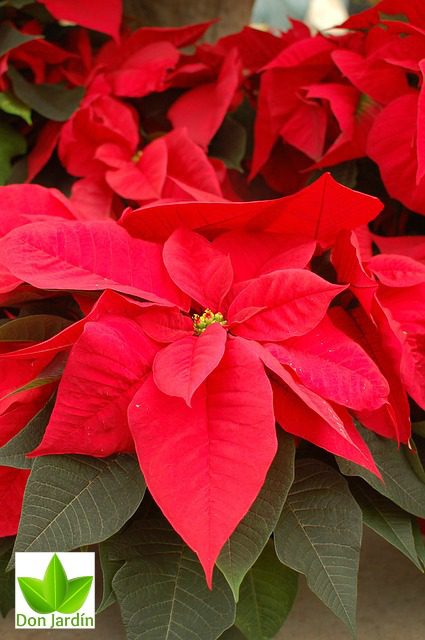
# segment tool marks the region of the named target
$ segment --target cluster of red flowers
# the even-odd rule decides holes
[[[356,429],[355,420],[382,436],[407,444],[411,431],[408,395],[425,410],[425,239],[420,236],[383,237],[370,229],[383,207],[377,199],[338,184],[328,173],[313,181],[322,169],[367,156],[377,164],[388,193],[416,213],[425,213],[425,161],[422,75],[425,52],[425,13],[420,1],[383,0],[380,6],[350,19],[342,36],[312,36],[301,23],[281,36],[251,29],[187,50],[209,28],[207,24],[178,29],[143,28],[119,34],[120,2],[108,2],[108,11],[91,16],[86,3],[43,0],[52,14],[113,36],[94,52],[87,30],[76,28],[62,47],[40,38],[41,28],[31,19],[18,27],[27,40],[4,55],[0,62],[2,88],[18,90],[32,71],[34,86],[66,82],[68,92],[83,87],[85,95],[70,118],[38,122],[28,161],[28,180],[35,179],[56,149],[61,165],[74,178],[69,199],[57,190],[27,183],[0,188],[0,298],[6,323],[0,326],[1,391],[0,408],[0,444],[6,444],[42,408],[57,387],[57,399],[42,442],[29,456],[75,453],[102,458],[118,452],[136,452],[149,490],[177,532],[199,556],[209,580],[219,552],[260,491],[277,448],[275,422],[286,431],[379,474],[369,450]],[[2,485],[7,488],[0,517],[0,535],[16,533],[27,472],[1,467]],[[243,150],[236,169],[225,154],[213,154],[220,133],[236,146],[242,112],[256,114],[251,153]],[[22,306],[51,304],[66,293],[77,311],[73,319],[34,314],[22,334]]]

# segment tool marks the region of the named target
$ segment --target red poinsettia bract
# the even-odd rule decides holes
[[[9,364],[9,385],[18,386],[44,369],[59,350],[69,353],[53,412],[41,445],[31,455],[75,453],[97,456],[136,450],[149,490],[171,523],[198,555],[211,582],[213,566],[222,547],[258,495],[276,451],[275,421],[287,431],[378,473],[368,449],[357,432],[350,413],[379,410],[387,401],[389,387],[384,375],[363,348],[336,325],[333,305],[347,286],[328,281],[311,270],[311,260],[318,246],[318,261],[326,260],[322,250],[334,244],[340,230],[363,224],[375,216],[381,206],[375,199],[350,191],[326,176],[296,196],[269,202],[248,203],[170,204],[130,213],[118,224],[112,221],[42,220],[13,229],[1,242],[0,259],[7,264],[12,275],[40,289],[93,290],[109,289],[143,300],[130,300],[117,293],[106,292],[85,318],[43,343],[3,354]],[[142,238],[153,234],[151,225],[156,220],[156,240]],[[335,215],[342,208],[346,218]]]

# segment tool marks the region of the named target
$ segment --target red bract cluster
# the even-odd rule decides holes
[[[355,423],[400,444],[408,444],[411,432],[409,398],[425,410],[425,239],[421,236],[384,237],[382,233],[411,232],[408,222],[425,213],[425,172],[423,72],[425,65],[425,17],[420,1],[383,0],[379,7],[349,19],[341,36],[311,35],[304,25],[294,22],[290,32],[278,35],[249,28],[211,44],[197,44],[210,24],[176,28],[120,28],[121,3],[108,2],[108,11],[91,10],[82,1],[42,0],[53,16],[108,35],[96,48],[86,29],[74,26],[58,44],[46,41],[41,22],[12,15],[8,28],[16,43],[0,59],[1,88],[29,101],[39,116],[21,127],[30,147],[24,181],[50,175],[46,165],[65,175],[64,192],[34,184],[11,184],[0,189],[0,295],[4,325],[0,325],[0,358],[4,371],[0,384],[0,445],[15,437],[57,391],[54,407],[42,441],[28,456],[71,454],[104,457],[123,452],[136,453],[150,493],[174,528],[199,557],[211,585],[213,567],[221,549],[258,496],[277,449],[276,422],[285,432],[381,475]],[[322,169],[364,158],[375,161],[385,186],[380,191],[386,210],[378,199],[341,185]],[[0,536],[16,533],[28,471],[3,468],[0,486],[14,482],[3,501]],[[46,314],[46,300],[54,307],[62,296],[70,305],[63,317]],[[24,305],[36,310],[27,334],[18,325],[28,314]],[[395,219],[393,197],[412,210]]]
[[[32,455],[77,453],[101,457],[135,450],[151,493],[176,530],[197,553],[210,580],[219,551],[258,494],[276,451],[275,421],[288,432],[378,473],[369,451],[355,427],[353,416],[381,435],[406,443],[410,434],[407,391],[424,407],[424,363],[420,348],[422,336],[417,306],[412,313],[409,293],[424,286],[425,266],[415,258],[384,253],[374,257],[360,252],[355,230],[375,218],[382,206],[376,199],[341,187],[328,174],[298,194],[284,199],[248,203],[172,204],[127,211],[118,222],[69,220],[71,207],[54,191],[31,186],[4,187],[4,199],[21,211],[32,193],[43,206],[44,216],[15,217],[15,229],[8,232],[0,243],[0,262],[7,266],[6,287],[13,299],[26,282],[38,291],[92,292],[110,289],[89,307],[84,318],[45,341],[17,349],[15,344],[4,345],[3,420],[8,421],[11,406],[30,416],[42,406],[60,374],[50,379],[53,369],[63,368],[55,407],[42,442]],[[35,379],[48,378],[46,385],[9,396]],[[13,436],[24,424],[17,419],[7,434]]]

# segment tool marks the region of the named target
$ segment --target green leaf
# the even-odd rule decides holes
[[[156,640],[168,638],[191,640],[216,640],[224,630],[233,624],[235,615],[235,604],[229,587],[219,571],[215,572],[212,590],[208,589],[204,573],[198,560],[163,518],[142,518],[115,539],[117,553],[129,558],[113,579],[113,585],[129,640]]]
[[[311,459],[300,459],[296,464],[295,479],[274,534],[275,544],[278,557],[284,564],[305,575],[310,588],[354,633],[357,595],[357,579],[362,532],[362,512],[350,492],[346,481],[337,471],[320,461]]]
[[[29,342],[27,341],[41,342],[47,340],[55,335],[71,324],[71,321],[58,316],[47,314],[41,314],[21,317],[8,321],[0,326],[0,342]]]
[[[46,404],[16,436],[7,442],[7,444],[0,448],[0,465],[24,469],[31,468],[33,463],[33,459],[26,458],[26,454],[34,450],[40,444],[54,406],[55,398],[54,394]]]
[[[425,471],[424,466],[422,460],[425,459],[425,443],[422,438],[418,438],[418,443],[411,438],[409,443],[411,448],[404,448],[403,450],[406,457],[411,467],[421,482],[425,484]]]
[[[78,107],[84,95],[84,88],[78,87],[68,89],[62,84],[44,84],[36,85],[26,80],[16,69],[9,67],[8,72],[8,76],[11,81],[15,94],[26,104],[41,115],[50,120],[61,122],[67,121]]]
[[[260,557],[245,577],[241,586],[240,597],[237,608],[235,625],[241,630],[248,640],[271,640],[282,626],[291,609],[297,593],[298,579],[298,574],[279,562],[274,550],[271,540],[265,548]]]
[[[32,125],[31,110],[18,98],[12,94],[8,92],[0,92],[0,109],[6,113],[11,115],[15,115],[21,117],[27,124]]]
[[[425,570],[425,540],[424,536],[421,531],[419,525],[417,521],[413,521],[413,533],[415,541],[416,552],[424,570]]]
[[[339,183],[352,189],[356,187],[358,175],[357,161],[351,160],[339,164],[335,166],[328,169],[331,174]]]
[[[425,438],[425,421],[420,421],[422,422],[416,422],[412,423],[412,429],[414,433],[422,437],[423,438]]]
[[[0,185],[5,185],[10,174],[12,165],[11,162],[14,157],[25,153],[27,149],[26,139],[17,131],[13,127],[6,123],[0,122]]]
[[[3,0],[0,2],[0,6],[11,6],[15,8],[20,9],[27,5],[31,4],[35,1],[33,0]]]
[[[64,599],[67,591],[68,581],[65,571],[56,553],[54,554],[46,570],[43,581],[44,581],[44,592],[46,600],[54,609],[56,611]]]
[[[98,543],[108,538],[119,530],[135,512],[142,500],[145,489],[145,483],[135,456],[119,455],[104,459],[96,459],[80,456],[62,456],[43,456],[35,459],[25,492],[21,521],[15,544],[14,551],[52,551],[59,549],[66,551],[85,545]]]
[[[422,566],[417,553],[416,549],[411,516],[392,502],[374,490],[361,480],[356,479],[350,482],[350,489],[356,499],[362,510],[364,523],[393,546],[399,550],[407,557],[422,571]]]
[[[388,498],[403,509],[419,517],[425,517],[425,485],[417,476],[406,457],[402,447],[399,448],[396,442],[379,436],[364,428],[360,428],[361,434],[370,450],[383,479],[383,482],[370,472],[354,463],[338,458],[337,462],[342,473],[348,476],[358,476],[362,478],[377,491]]]
[[[269,471],[264,485],[259,495],[248,513],[238,526],[223,548],[218,560],[217,565],[225,576],[234,594],[236,602],[239,596],[239,587],[245,575],[260,555],[276,525],[294,478],[294,468],[295,448],[293,439],[280,430],[279,435],[279,449]]]
[[[19,577],[18,582],[24,597],[29,606],[37,613],[52,613],[55,609],[46,597],[44,593],[44,581],[36,578]]]
[[[99,555],[102,571],[103,582],[102,599],[96,611],[97,615],[106,609],[116,601],[116,598],[112,586],[112,580],[119,569],[123,566],[124,562],[123,560],[116,560],[110,557],[110,549],[107,541],[99,545]]]
[[[246,636],[245,636],[235,625],[227,630],[220,636],[219,640],[247,640]]]
[[[93,580],[93,576],[88,576],[86,577],[79,577],[68,581],[66,595],[63,600],[57,608],[57,611],[64,614],[71,614],[79,610],[83,605],[87,598],[91,588]]]
[[[15,597],[15,584],[13,572],[7,572],[6,568],[9,562],[13,546],[14,539],[11,537],[0,539],[0,613],[4,618],[13,607],[14,609]]]
[[[0,25],[0,56],[2,56],[9,51],[27,42],[41,38],[44,36],[20,33],[10,22],[2,22]]]
[[[247,134],[243,125],[239,122],[230,116],[227,116],[223,122],[220,128],[214,137],[209,147],[209,155],[221,159],[228,168],[243,171],[241,164],[245,157],[247,146]]]

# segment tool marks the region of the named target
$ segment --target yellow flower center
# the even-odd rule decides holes
[[[206,309],[202,315],[195,314],[191,317],[193,317],[193,323],[194,331],[196,335],[201,335],[205,331],[207,327],[215,323],[221,324],[222,326],[226,326],[226,321],[223,316],[221,312],[215,313],[209,309]]]

